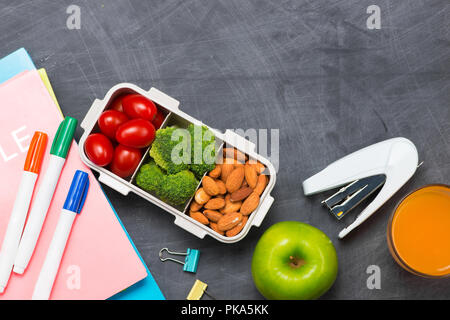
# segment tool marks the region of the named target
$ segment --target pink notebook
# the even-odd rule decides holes
[[[90,179],[90,187],[83,210],[75,221],[50,298],[51,299],[106,299],[137,282],[147,276],[147,272],[128,239],[91,171],[79,160],[78,147],[74,141],[71,148],[51,204],[35,250],[27,269],[23,275],[12,274],[5,292],[0,295],[0,299],[30,299],[50,242],[74,173],[78,169],[88,172]],[[51,143],[58,127],[63,118],[52,100],[37,71],[27,71],[0,85],[0,97],[2,112],[0,124],[0,244],[3,239],[18,187],[29,143],[34,131],[42,131],[48,134],[48,143],[46,155],[34,193],[36,195],[42,176],[46,171]]]

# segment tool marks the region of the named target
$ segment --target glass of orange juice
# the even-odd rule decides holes
[[[390,218],[388,226],[387,235],[389,249],[392,255],[399,265],[411,273],[425,277],[434,278],[441,278],[450,276],[450,186],[437,184],[422,187],[406,196],[397,206]]]

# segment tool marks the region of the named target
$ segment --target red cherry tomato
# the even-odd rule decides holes
[[[84,146],[85,152],[88,158],[95,164],[99,166],[105,166],[109,164],[113,158],[113,154],[114,150],[111,141],[104,135],[99,133],[95,133],[88,136],[85,142]]]
[[[131,176],[134,172],[139,164],[142,157],[142,153],[140,149],[125,146],[120,144],[115,148],[113,159],[110,168],[112,172],[120,177],[125,178]]]
[[[159,129],[161,126],[165,118],[165,117],[161,111],[159,110],[157,110],[157,112],[152,122],[153,126],[154,124],[155,129]]]
[[[155,104],[150,100],[143,96],[138,94],[131,94],[124,97],[122,103],[124,112],[132,119],[144,119],[149,121],[153,120],[157,112],[157,108]]]
[[[109,109],[114,110],[121,112],[123,112],[122,100],[127,96],[129,95],[127,94],[122,94],[115,98],[111,103],[109,107]]]
[[[98,120],[98,124],[100,128],[101,132],[109,138],[113,140],[115,139],[115,134],[119,126],[128,121],[128,117],[122,112],[114,110],[107,110],[101,114]]]
[[[155,137],[155,129],[152,123],[146,120],[140,119],[133,119],[126,122],[119,127],[116,132],[116,139],[119,143],[130,147],[137,148],[144,148],[150,145],[153,141]]]

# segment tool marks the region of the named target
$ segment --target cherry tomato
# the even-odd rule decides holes
[[[155,137],[155,129],[152,123],[146,120],[140,119],[133,119],[126,122],[119,127],[116,132],[116,140],[120,143],[127,146],[135,148],[144,148],[150,145],[153,141]]]
[[[140,149],[129,147],[120,144],[115,148],[113,159],[110,168],[113,173],[123,178],[131,176],[136,169],[139,164],[142,157],[142,153]]]
[[[85,142],[84,146],[85,152],[88,158],[95,164],[99,166],[105,166],[109,164],[113,158],[113,154],[114,150],[113,146],[110,140],[104,135],[100,133],[95,133],[88,136]]]
[[[128,117],[122,112],[114,110],[107,110],[101,114],[98,120],[98,124],[100,128],[101,132],[109,138],[113,140],[115,139],[115,134],[119,126],[128,121]]]
[[[152,122],[153,126],[154,124],[155,129],[159,129],[161,126],[165,118],[165,117],[161,111],[159,110],[157,110],[157,112]]]
[[[111,103],[109,107],[109,109],[114,110],[121,112],[123,112],[122,100],[127,96],[130,94],[122,94],[115,98]]]
[[[153,120],[157,112],[157,108],[155,104],[150,100],[143,96],[138,94],[130,94],[123,98],[122,103],[124,112],[132,119],[144,119],[149,121]]]

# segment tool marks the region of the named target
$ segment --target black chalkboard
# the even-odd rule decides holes
[[[64,113],[82,120],[94,98],[102,98],[110,87],[120,82],[132,82],[145,89],[156,87],[181,101],[181,110],[216,128],[252,128],[279,129],[279,170],[273,194],[275,201],[261,227],[252,229],[245,239],[233,245],[221,244],[211,238],[198,239],[174,225],[172,216],[133,194],[124,197],[105,186],[106,192],[166,297],[184,300],[196,277],[207,283],[212,294],[218,298],[235,299],[263,298],[254,287],[250,271],[252,253],[258,239],[267,228],[278,221],[295,220],[310,223],[327,233],[336,245],[340,264],[339,279],[323,299],[406,299],[416,298],[435,299],[450,298],[449,280],[427,280],[407,273],[396,264],[388,252],[386,237],[387,220],[397,202],[410,191],[429,183],[450,183],[450,44],[449,27],[450,7],[447,0],[412,1],[362,0],[326,1],[223,0],[111,1],[0,1],[0,57],[24,46],[39,66],[46,68]],[[336,159],[370,144],[395,136],[405,136],[414,142],[424,163],[410,181],[366,223],[344,240],[337,240],[337,234],[344,224],[335,220],[319,203],[330,193],[305,198],[300,183]],[[163,246],[180,252],[189,247],[201,250],[201,256],[197,275],[184,273],[178,264],[159,262],[158,252]],[[378,265],[381,270],[381,290],[369,290],[366,285],[368,265]],[[381,29],[367,29],[367,6],[377,4],[381,11]],[[73,4],[80,7],[81,29],[68,29],[66,8]]]

